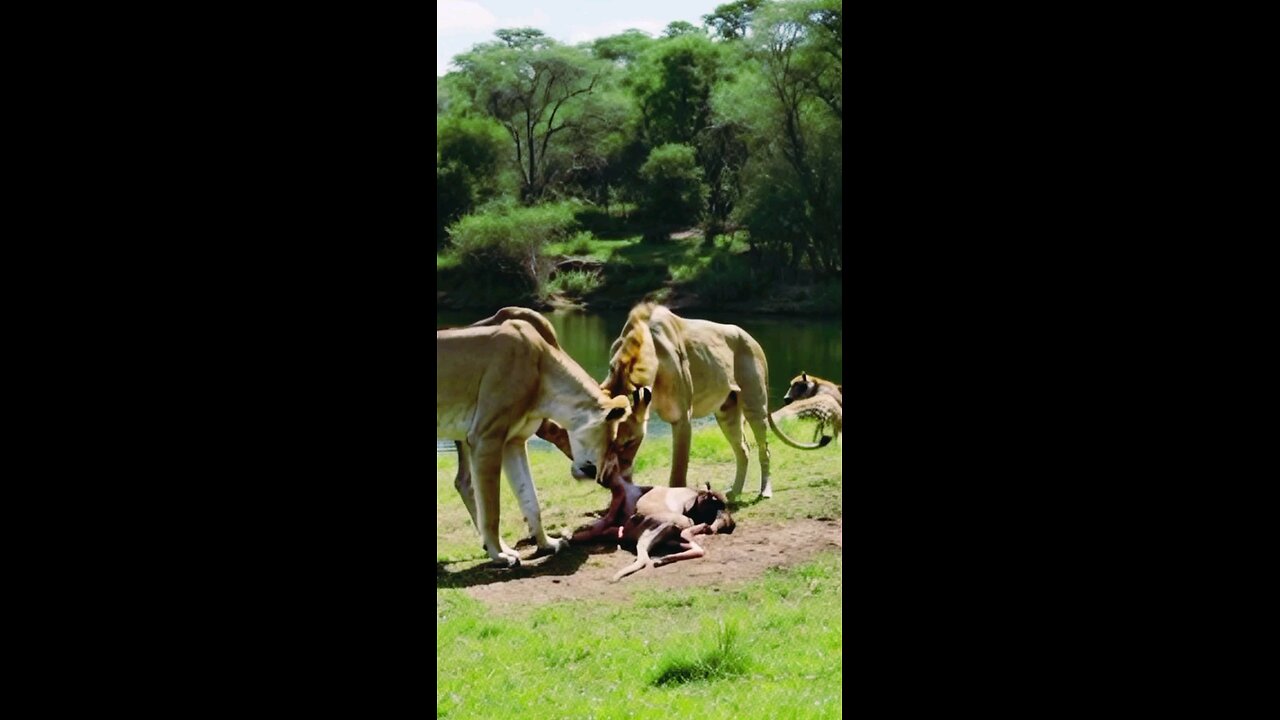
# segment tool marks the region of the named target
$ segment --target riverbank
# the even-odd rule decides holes
[[[517,276],[497,272],[468,270],[449,254],[437,255],[437,307],[453,309],[489,309],[501,305],[518,304],[545,310],[574,308],[599,310],[626,309],[643,300],[655,300],[675,309],[692,310],[730,309],[763,314],[841,316],[842,286],[839,280],[784,282],[774,279],[774,273],[761,270],[742,236],[724,236],[709,247],[696,232],[676,233],[667,243],[642,243],[639,235],[614,239],[581,239],[547,246],[543,262],[548,265],[547,280],[541,292]]]

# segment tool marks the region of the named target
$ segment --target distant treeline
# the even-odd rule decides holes
[[[718,6],[700,26],[674,21],[658,39],[635,29],[575,46],[559,44],[535,28],[505,29],[453,59],[457,69],[437,80],[437,250],[500,263],[530,263],[541,246],[574,231],[555,210],[527,215],[519,210],[576,198],[639,227],[646,241],[662,241],[674,230],[700,226],[709,247],[727,229],[744,229],[753,263],[780,276],[834,278],[842,272],[842,0],[740,1]],[[492,242],[495,252],[487,257],[482,246]],[[524,223],[521,233],[508,232],[514,223]],[[543,227],[559,236],[538,236]]]

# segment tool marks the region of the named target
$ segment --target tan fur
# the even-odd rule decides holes
[[[498,536],[498,490],[500,470],[505,472],[540,551],[556,552],[567,544],[565,540],[548,538],[543,531],[536,492],[524,445],[548,417],[567,432],[572,459],[571,472],[577,479],[599,479],[610,444],[615,440],[618,422],[630,415],[628,397],[608,398],[577,363],[546,337],[536,321],[508,318],[495,325],[437,331],[437,438],[459,440],[460,462],[469,464],[468,486],[457,488],[484,541],[485,550],[497,565],[516,566],[520,556]]]
[[[815,420],[817,424],[814,436],[815,442],[829,425],[837,442],[841,443],[842,423],[842,405],[836,398],[829,394],[819,393],[806,398],[792,402],[774,412],[773,417],[777,420],[789,417]]]
[[[797,400],[814,397],[819,394],[824,394],[833,398],[842,406],[842,386],[828,380],[803,372],[790,381],[788,391],[784,394],[783,403],[787,404]]]
[[[493,315],[468,326],[473,327],[496,326],[509,319],[519,319],[527,322],[534,327],[547,343],[560,349],[557,335],[553,326],[543,315],[531,309],[517,306],[508,306],[500,309]],[[572,460],[567,432],[553,422],[543,419],[535,434],[539,437],[553,443],[567,457]],[[465,450],[461,441],[455,441],[455,446],[459,459],[458,468],[455,478],[455,487],[461,495],[470,496],[472,490],[471,485],[470,462],[464,459]],[[474,502],[466,504],[474,521]]]
[[[804,446],[779,431],[768,412],[766,357],[757,342],[739,326],[679,317],[661,305],[645,303],[632,309],[622,333],[612,346],[609,375],[600,387],[613,396],[630,395],[633,399],[633,414],[620,426],[616,449],[623,474],[630,477],[632,463],[644,434],[650,408],[673,427],[673,458],[669,485],[676,488],[686,486],[692,418],[714,414],[735,453],[737,471],[730,495],[742,492],[748,464],[743,422],[749,423],[758,445],[761,468],[761,496],[771,497],[767,424],[787,444],[800,449],[816,449],[830,440]],[[644,387],[652,388],[651,402],[635,392]]]

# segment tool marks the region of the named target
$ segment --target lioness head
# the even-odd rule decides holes
[[[616,435],[611,447],[611,460],[616,461],[616,470],[626,481],[631,481],[634,461],[639,448],[645,436],[650,406],[652,402],[652,390],[648,386],[635,388],[622,396],[629,398],[631,413],[618,423]],[[605,394],[611,394],[610,389],[604,388]]]
[[[646,302],[632,309],[622,333],[612,344],[610,351],[609,376],[599,385],[604,393],[613,397],[626,396],[630,398],[632,412],[619,425],[616,439],[612,448],[611,460],[615,459],[622,477],[629,481],[632,477],[634,459],[644,438],[653,394],[652,385],[656,380],[659,363],[653,339],[647,324],[652,306]]]
[[[580,418],[574,425],[577,430],[568,429],[568,441],[572,454],[571,473],[574,478],[581,480],[598,480],[602,472],[606,454],[616,440],[619,423],[627,418],[631,411],[629,397],[603,398],[597,407],[592,409],[589,416]]]
[[[806,373],[802,371],[801,375],[794,378],[790,381],[790,386],[783,399],[783,405],[788,404],[793,401],[811,397],[817,392],[818,386],[816,382],[812,381]]]

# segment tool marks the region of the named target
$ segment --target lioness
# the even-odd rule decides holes
[[[567,434],[572,457],[571,474],[578,479],[597,479],[608,448],[616,436],[617,424],[630,414],[628,397],[611,398],[605,395],[575,360],[544,338],[539,329],[526,320],[508,319],[495,326],[437,330],[437,438],[460,440],[460,461],[469,463],[474,495],[459,486],[459,493],[483,539],[486,551],[495,564],[510,567],[520,565],[519,554],[500,539],[498,491],[500,468],[506,475],[540,551],[558,552],[568,540],[548,538],[542,528],[539,505],[527,458],[526,443],[545,417],[556,421]]]
[[[824,394],[832,396],[842,407],[842,385],[815,376],[811,376],[802,370],[801,375],[795,377],[790,381],[788,390],[784,396],[783,403],[788,404],[797,400],[813,397],[818,394]]]
[[[557,336],[553,326],[543,315],[532,309],[516,306],[508,306],[500,309],[493,315],[468,326],[475,327],[496,326],[509,319],[517,319],[529,322],[550,345],[560,348]],[[473,491],[471,485],[470,462],[466,459],[465,450],[461,441],[454,441],[459,458],[459,463],[455,481],[455,487],[465,500],[473,521],[475,521],[474,502],[471,498]],[[552,443],[569,459],[573,460],[567,434],[564,429],[552,422],[544,419],[535,433],[539,437]]]
[[[816,449],[830,442],[830,436],[815,444],[800,444],[779,431],[767,409],[767,360],[759,344],[739,326],[679,317],[662,305],[642,303],[631,310],[620,337],[612,344],[608,379],[600,386],[613,396],[634,396],[632,414],[620,426],[616,446],[621,472],[630,479],[635,455],[644,437],[650,407],[655,408],[659,417],[672,425],[674,447],[669,486],[684,487],[687,483],[692,418],[713,414],[736,455],[737,469],[731,496],[742,492],[748,464],[747,447],[742,427],[744,419],[751,427],[758,445],[761,468],[761,497],[772,497],[766,422],[786,444],[799,449]]]

